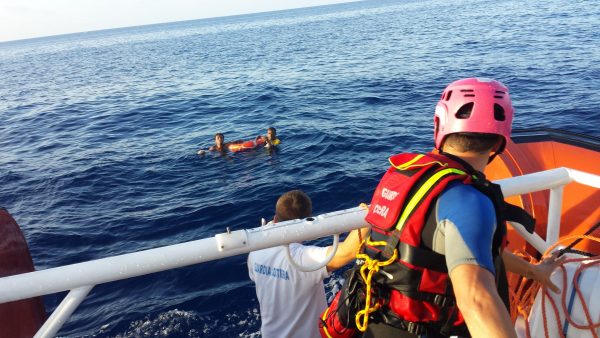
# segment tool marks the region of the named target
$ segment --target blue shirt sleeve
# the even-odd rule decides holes
[[[445,229],[445,254],[449,272],[455,267],[462,264],[476,264],[495,274],[491,248],[496,225],[496,219],[493,204],[489,198],[473,187],[459,182],[452,182],[441,194],[438,201],[437,214],[438,226],[443,225]]]

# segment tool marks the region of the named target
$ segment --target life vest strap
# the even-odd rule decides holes
[[[417,336],[427,336],[433,335],[434,338],[440,336],[435,334],[441,331],[437,329],[440,325],[434,324],[432,323],[414,322],[403,319],[399,317],[392,311],[388,311],[384,312],[380,312],[379,315],[382,317],[379,319],[391,326],[401,330]]]
[[[444,255],[434,252],[430,250],[413,246],[404,242],[398,242],[397,246],[398,252],[398,260],[415,266],[426,267],[431,270],[444,273],[448,273],[445,257]],[[386,245],[385,249],[389,248],[388,242],[379,241],[379,244]],[[383,257],[387,258],[384,251],[382,253]],[[389,236],[395,236],[394,231]]]
[[[447,295],[428,293],[420,291],[397,291],[411,298],[416,300],[425,301],[433,304],[442,308],[446,308],[454,306],[456,303],[453,297]]]

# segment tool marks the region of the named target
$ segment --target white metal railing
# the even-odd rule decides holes
[[[312,218],[278,223],[272,226],[224,232],[213,237],[152,249],[49,269],[0,278],[0,303],[9,302],[54,293],[71,290],[65,298],[34,337],[53,337],[64,323],[95,285],[200,263],[246,253],[253,251],[285,244],[304,241],[342,233],[367,225],[364,219],[367,210],[357,207],[316,216]],[[550,201],[547,230],[548,235],[545,242],[539,235],[527,232],[521,224],[512,223],[513,227],[530,243],[539,251],[543,252],[558,239],[562,200],[562,187],[572,181],[600,189],[600,176],[566,168],[558,168],[545,171],[497,181],[506,197],[544,190],[550,190]]]

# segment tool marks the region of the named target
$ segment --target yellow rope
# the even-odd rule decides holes
[[[360,270],[361,276],[365,282],[366,286],[366,293],[365,308],[357,312],[355,319],[357,328],[363,333],[366,329],[368,324],[369,315],[380,307],[380,303],[377,303],[373,306],[371,306],[371,280],[374,273],[379,271],[380,267],[389,265],[397,259],[397,249],[394,249],[394,253],[389,259],[384,262],[372,259],[366,254],[357,253],[357,258],[365,260],[363,265],[362,265]],[[384,246],[388,243],[384,241],[372,242],[367,239],[367,243],[371,246]],[[368,269],[368,275],[364,272]],[[364,242],[360,245],[364,244]]]

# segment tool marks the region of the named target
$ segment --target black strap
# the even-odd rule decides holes
[[[528,213],[523,209],[517,206],[504,202],[504,206],[502,211],[505,220],[515,222],[522,224],[529,233],[533,233],[535,228],[535,224],[536,220]]]
[[[566,247],[560,250],[559,249],[558,257],[562,256],[564,253],[569,252],[575,253],[583,255],[590,257],[592,257],[595,255],[590,253],[578,250],[573,249],[573,247],[583,240],[583,238],[578,238]],[[595,231],[596,229],[600,228],[600,222],[599,222],[593,226],[584,234],[585,236],[589,235]]]
[[[382,252],[384,258],[387,259],[391,258],[393,255],[393,253],[397,246],[400,241],[401,231],[396,228],[388,235],[388,238],[384,249]],[[402,257],[400,253],[400,255],[398,258]]]
[[[460,327],[447,328],[449,331],[444,331],[444,327],[442,323],[432,322],[425,323],[423,322],[412,322],[398,317],[393,311],[388,309],[387,311],[380,311],[374,319],[374,322],[379,322],[416,336],[417,337],[433,337],[438,338],[454,335],[458,332],[463,332]],[[404,335],[393,334],[395,337]]]
[[[399,246],[400,250],[399,258],[403,261],[413,265],[423,267],[440,272],[447,273],[447,267],[445,257],[444,255],[425,249],[412,246],[406,243],[401,242]]]

